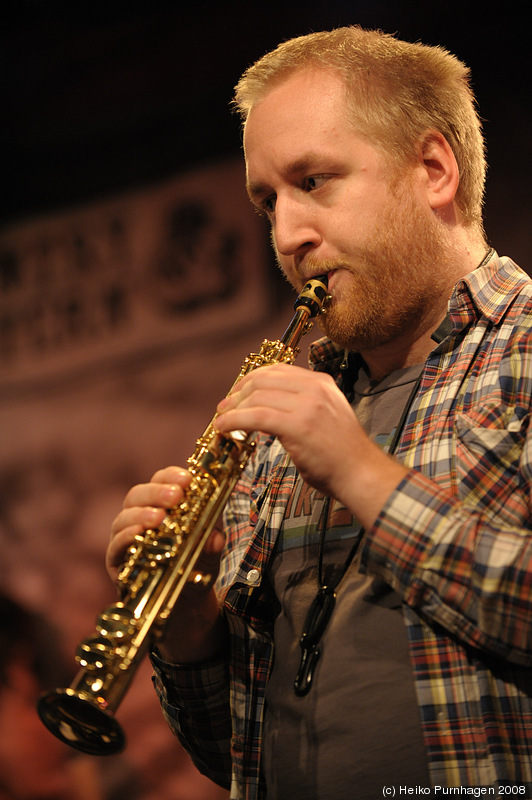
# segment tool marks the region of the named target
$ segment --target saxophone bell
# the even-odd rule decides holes
[[[39,716],[48,729],[59,739],[68,745],[90,755],[111,755],[122,751],[125,746],[125,738],[122,728],[109,711],[105,711],[103,697],[101,707],[96,690],[93,695],[70,688],[65,688],[44,694],[40,699],[38,705]]]

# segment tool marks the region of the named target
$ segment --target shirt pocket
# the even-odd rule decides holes
[[[457,414],[455,422],[456,443],[455,471],[460,497],[465,502],[479,508],[484,506],[494,513],[508,513],[513,522],[524,519],[528,514],[526,499],[528,494],[520,469],[521,457],[525,442],[528,425],[528,414],[520,415],[511,409],[493,405],[479,410]]]

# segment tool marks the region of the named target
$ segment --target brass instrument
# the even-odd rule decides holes
[[[43,722],[54,735],[70,746],[92,755],[109,755],[121,751],[126,743],[123,731],[113,715],[122,700],[143,657],[163,633],[165,624],[187,581],[201,581],[206,577],[192,570],[254,447],[253,435],[238,430],[224,435],[215,432],[213,419],[203,434],[197,441],[195,453],[188,459],[188,468],[193,477],[179,506],[169,512],[159,527],[143,532],[129,549],[118,578],[122,599],[104,610],[96,620],[96,634],[78,644],[76,658],[81,668],[70,687],[43,694],[38,703],[38,712]],[[235,382],[256,368],[277,363],[293,363],[299,351],[297,345],[313,324],[308,321],[321,313],[328,298],[326,275],[307,282],[294,304],[295,313],[282,338],[276,341],[264,340],[259,353],[248,355]]]

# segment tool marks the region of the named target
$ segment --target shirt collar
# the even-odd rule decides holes
[[[522,288],[524,284],[530,281],[530,277],[510,259],[506,257],[500,257],[494,252],[489,261],[464,277],[456,285],[449,303],[449,313],[453,323],[453,328],[460,329],[467,323],[483,315],[495,325],[501,320],[509,305]]]

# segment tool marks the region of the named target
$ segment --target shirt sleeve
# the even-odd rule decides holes
[[[154,686],[160,702],[163,714],[170,728],[188,753],[200,772],[219,785],[229,789],[231,779],[231,718],[229,708],[229,687],[226,661],[222,658],[191,665],[174,665],[163,660],[157,652],[152,652],[151,659],[154,670]]]
[[[361,567],[384,578],[422,618],[440,625],[461,642],[517,665],[532,666],[532,341],[529,294],[508,304],[506,279],[496,293],[485,293],[491,302],[477,298],[488,311],[500,305],[496,325],[483,320],[462,339],[453,340],[431,365],[435,372],[407,423],[403,442],[398,451],[410,471],[389,497],[361,549]]]
[[[361,569],[381,576],[402,595],[404,602],[466,643],[523,666],[532,666],[532,538],[530,530],[501,524],[501,518],[464,507],[460,500],[417,471],[412,470],[392,494],[372,529],[366,536],[361,555]]]

